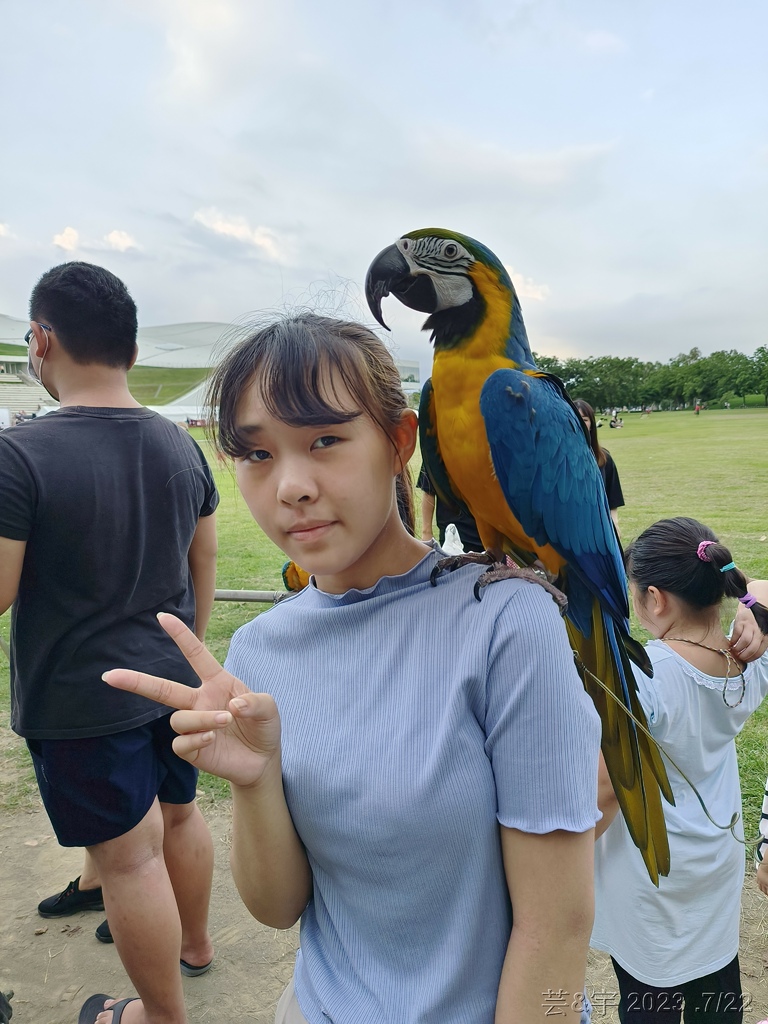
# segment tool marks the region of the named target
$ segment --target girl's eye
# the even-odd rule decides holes
[[[271,458],[271,456],[269,452],[265,450],[255,450],[248,453],[245,457],[245,461],[257,462],[261,461],[265,461]]]
[[[312,448],[327,448],[332,446],[339,441],[338,437],[331,435],[326,435],[317,439],[312,446]]]

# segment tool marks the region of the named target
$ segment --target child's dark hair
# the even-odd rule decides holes
[[[50,325],[67,353],[77,365],[98,364],[124,369],[130,366],[135,354],[137,333],[137,313],[136,306],[125,284],[105,268],[80,261],[73,261],[54,267],[42,275],[32,291],[29,306],[30,320]]]
[[[746,576],[735,566],[730,552],[717,538],[711,529],[692,518],[678,517],[658,521],[646,530],[625,550],[625,562],[629,578],[641,592],[646,592],[650,586],[672,593],[694,608],[701,609],[719,604],[724,597],[747,598],[743,603],[749,605],[762,632],[768,634],[768,609],[756,602],[752,604],[748,593]]]
[[[307,313],[298,315],[282,317],[257,330],[228,352],[210,379],[206,399],[215,448],[232,458],[243,457],[253,448],[251,443],[237,432],[237,412],[242,396],[251,385],[255,385],[269,414],[294,427],[348,422],[364,410],[390,439],[407,405],[398,370],[389,351],[380,339],[363,325]],[[403,465],[397,480],[397,499],[401,517],[410,533],[414,533],[414,504],[412,482],[407,466]],[[358,404],[358,410],[346,410],[340,399],[333,403],[333,376],[335,372]]]
[[[573,403],[580,414],[587,416],[590,424],[588,430],[590,445],[599,465],[597,466],[603,466],[606,461],[606,451],[601,446],[598,439],[596,421],[594,410],[590,404],[582,399],[575,399]]]

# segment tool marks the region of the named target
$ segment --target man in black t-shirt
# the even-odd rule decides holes
[[[53,917],[101,904],[102,891],[85,883],[97,871],[118,952],[142,1002],[142,1021],[186,1021],[180,973],[203,973],[214,953],[207,927],[213,856],[210,834],[195,803],[196,771],[172,753],[168,709],[136,695],[111,689],[100,678],[105,670],[127,664],[197,687],[200,682],[155,618],[159,612],[173,612],[203,638],[212,606],[215,583],[217,492],[204,456],[188,434],[132,399],[126,376],[136,357],[136,306],[122,282],[102,268],[74,261],[51,269],[37,283],[30,300],[29,370],[60,403],[60,410],[1,432],[0,440],[0,614],[12,605],[11,725],[30,749],[43,801],[61,845],[86,847],[93,865],[64,892],[41,903],[40,913]]]

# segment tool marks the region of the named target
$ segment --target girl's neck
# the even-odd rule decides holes
[[[718,607],[718,617],[707,616],[691,618],[685,617],[671,621],[657,638],[665,643],[687,662],[707,675],[718,677],[733,675],[744,668],[743,664],[731,656],[731,662],[723,652],[729,651],[729,642],[721,626]]]

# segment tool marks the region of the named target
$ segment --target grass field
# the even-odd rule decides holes
[[[128,374],[128,384],[132,394],[141,403],[147,405],[166,405],[185,395],[207,376],[209,370],[205,368],[188,367],[168,368],[145,366],[135,366]]]
[[[684,513],[709,524],[731,549],[738,564],[754,577],[768,578],[768,486],[764,448],[768,433],[768,410],[755,407],[702,413],[698,418],[689,412],[625,415],[623,430],[600,429],[600,442],[610,449],[620,474],[627,507],[620,510],[620,530],[625,543],[658,518]],[[219,588],[281,590],[280,571],[285,558],[253,522],[236,488],[232,472],[211,459],[222,498],[219,513],[220,555],[218,573]],[[0,653],[0,807],[24,806],[37,798],[24,744],[8,730],[8,667]],[[747,835],[755,835],[763,788],[768,771],[768,704],[754,715],[738,740]],[[223,658],[233,631],[265,606],[230,603],[216,603],[207,640],[216,657]],[[226,786],[209,777],[202,778],[201,787],[216,794],[227,794]],[[0,634],[8,640],[9,614],[0,618]],[[200,431],[192,432],[207,447]]]

